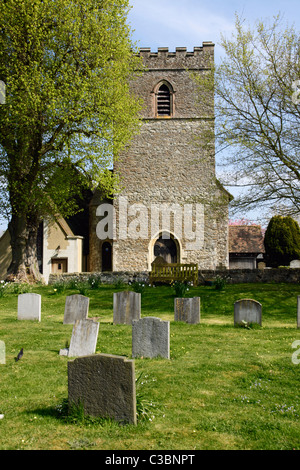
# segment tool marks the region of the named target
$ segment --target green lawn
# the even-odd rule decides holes
[[[121,450],[273,449],[300,449],[300,364],[292,363],[293,342],[300,339],[300,332],[297,328],[297,297],[300,293],[300,286],[288,284],[241,284],[227,285],[224,291],[217,291],[214,287],[204,286],[189,289],[187,296],[201,296],[201,323],[195,326],[174,321],[174,292],[167,286],[146,289],[142,296],[142,316],[156,316],[170,321],[171,359],[135,359],[136,378],[142,374],[137,386],[138,402],[148,412],[144,420],[140,414],[137,426],[122,426],[113,422],[65,415],[65,404],[68,396],[67,379],[68,358],[59,355],[59,351],[71,339],[72,325],[63,325],[65,296],[79,291],[69,289],[59,294],[54,292],[53,286],[33,286],[30,291],[42,294],[42,322],[17,320],[17,293],[7,292],[0,299],[0,339],[6,343],[6,364],[0,364],[0,413],[5,415],[0,422],[0,449],[98,449]],[[131,327],[127,325],[113,325],[113,293],[124,287],[104,286],[86,292],[90,299],[89,317],[96,317],[100,323],[96,353],[107,353],[131,357]],[[248,329],[233,327],[233,303],[242,298],[252,298],[262,303],[263,309],[262,327]],[[25,356],[17,363],[14,359],[22,346]]]

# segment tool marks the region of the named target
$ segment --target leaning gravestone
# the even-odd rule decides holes
[[[133,320],[138,320],[141,316],[141,294],[130,291],[122,291],[124,292],[113,293],[113,324],[130,324],[131,326]]]
[[[82,356],[91,355],[95,353],[99,328],[99,323],[91,319],[86,319],[82,320],[76,320],[73,327],[71,339],[69,348],[61,349],[59,354],[62,355],[72,357],[78,357]]]
[[[234,326],[243,326],[255,323],[261,326],[262,322],[262,305],[258,302],[254,300],[250,299],[242,299],[234,303]]]
[[[18,320],[36,320],[41,321],[41,295],[33,293],[27,293],[18,295]]]
[[[194,324],[200,323],[200,297],[196,297],[192,298],[174,298],[174,321],[182,321],[187,323]]]
[[[82,404],[85,414],[106,418],[110,418],[122,423],[127,423],[136,424],[136,397],[135,380],[134,361],[121,356],[103,354],[94,355],[77,358],[68,362],[68,397],[69,407],[72,403],[76,405]]]
[[[73,324],[77,320],[86,319],[88,315],[89,303],[89,298],[84,296],[80,294],[75,294],[66,297],[65,306],[64,317],[63,324]]]
[[[170,358],[170,321],[163,321],[159,318],[153,317],[146,317],[139,320],[133,320],[132,325],[132,357],[143,357],[152,358],[157,357]]]

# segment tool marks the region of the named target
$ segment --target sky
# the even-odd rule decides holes
[[[300,30],[300,0],[288,0],[284,1],[274,0],[215,0],[210,2],[202,0],[130,0],[131,10],[128,17],[130,25],[133,31],[132,39],[136,42],[138,47],[150,47],[152,51],[156,52],[158,47],[168,47],[170,51],[175,51],[176,47],[186,47],[188,51],[193,51],[195,46],[201,46],[204,41],[212,41],[215,45],[215,60],[217,64],[223,53],[222,47],[220,45],[222,35],[229,38],[235,29],[235,20],[236,14],[245,20],[246,25],[254,26],[257,21],[264,20],[271,20],[279,14],[282,18],[282,27],[293,25],[296,30]],[[248,212],[232,218],[241,218],[261,222],[265,227],[270,217],[270,213],[258,211]],[[227,188],[233,196],[237,195],[239,190],[234,188]],[[217,166],[217,178],[218,176],[218,164]]]
[[[131,8],[128,17],[128,21],[133,31],[132,38],[138,47],[150,47],[152,51],[157,51],[157,47],[169,47],[169,51],[175,51],[176,47],[185,47],[191,52],[195,46],[201,46],[203,41],[211,41],[215,43],[215,62],[221,57],[222,51],[220,44],[221,33],[229,38],[234,29],[235,17],[236,13],[245,19],[248,24],[253,24],[258,20],[271,18],[279,14],[283,15],[283,21],[300,29],[300,0],[287,0],[283,1],[273,0],[215,0],[211,2],[200,0],[130,0]],[[6,224],[0,219],[0,232],[6,228]],[[251,214],[245,214],[244,218],[251,218]]]
[[[137,42],[139,47],[150,47],[154,52],[159,47],[169,47],[169,51],[175,51],[175,47],[186,47],[191,52],[195,46],[201,46],[203,41],[211,41],[215,43],[216,61],[221,52],[220,44],[220,34],[230,35],[234,31],[235,13],[244,18],[248,23],[252,24],[257,20],[271,18],[281,13],[290,25],[300,26],[300,7],[299,0],[288,0],[284,1],[272,0],[226,0],[215,0],[210,2],[202,0],[130,0],[131,10],[128,17],[130,25],[133,30],[133,39]]]

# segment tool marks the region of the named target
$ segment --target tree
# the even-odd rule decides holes
[[[271,218],[266,231],[264,243],[266,252],[266,257],[268,265],[272,267],[285,266],[289,265],[292,260],[296,259],[300,259],[300,229],[298,224],[291,216],[275,216]]]
[[[244,22],[236,16],[236,29],[231,39],[221,38],[221,45],[225,54],[218,65],[197,78],[199,86],[199,98],[203,104],[211,92],[215,92],[216,136],[216,148],[222,159],[223,175],[219,178],[225,186],[244,188],[243,193],[233,201],[232,207],[241,210],[267,206],[278,213],[295,214],[300,212],[300,135],[299,131],[300,121],[300,63],[299,59],[300,47],[300,35],[291,26],[281,30],[282,20],[279,16],[269,23],[259,22],[252,28],[245,26]],[[215,138],[213,134],[207,136],[207,145]]]
[[[130,94],[128,82],[139,62],[132,43],[130,29],[127,24],[128,0],[8,0],[0,3],[0,79],[6,84],[6,99],[0,110],[0,203],[10,220],[8,227],[11,236],[12,262],[7,273],[21,279],[29,274],[35,278],[38,276],[35,242],[39,223],[44,216],[69,216],[77,210],[74,197],[87,183],[91,187],[101,186],[104,195],[113,192],[117,182],[109,170],[111,163],[138,128],[139,102]]]

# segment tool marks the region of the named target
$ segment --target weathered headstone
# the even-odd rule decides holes
[[[298,268],[299,270],[300,266],[300,260],[292,260],[290,263],[290,268]]]
[[[132,324],[132,320],[136,320],[140,319],[141,315],[141,294],[131,291],[122,291],[124,292],[113,293],[113,324]]]
[[[0,343],[0,364],[6,364],[5,347],[5,342],[1,340]]]
[[[153,317],[145,317],[139,320],[133,320],[132,325],[132,357],[142,357],[152,358],[157,357],[170,358],[170,321],[163,321],[159,318]]]
[[[91,319],[86,319],[82,320],[76,320],[73,327],[69,350],[67,355],[70,357],[91,355],[95,353],[97,342],[99,327],[99,323]]]
[[[297,328],[300,328],[300,296],[297,296]]]
[[[65,306],[64,317],[63,324],[73,324],[77,320],[86,319],[88,315],[89,303],[89,298],[80,294],[75,294],[66,297]]]
[[[200,323],[200,297],[195,297],[191,298],[174,298],[174,321],[182,321],[187,323],[194,324]]]
[[[94,355],[77,358],[68,362],[68,400],[69,404],[82,405],[85,413],[92,416],[110,418],[120,422],[136,424],[136,396],[135,379],[134,360],[128,360],[126,357],[103,354],[96,354]]]
[[[18,320],[36,320],[41,321],[41,295],[33,293],[26,293],[18,295]]]
[[[258,302],[254,300],[250,299],[242,299],[234,303],[234,326],[243,326],[255,323],[261,326],[262,322],[262,305]]]

